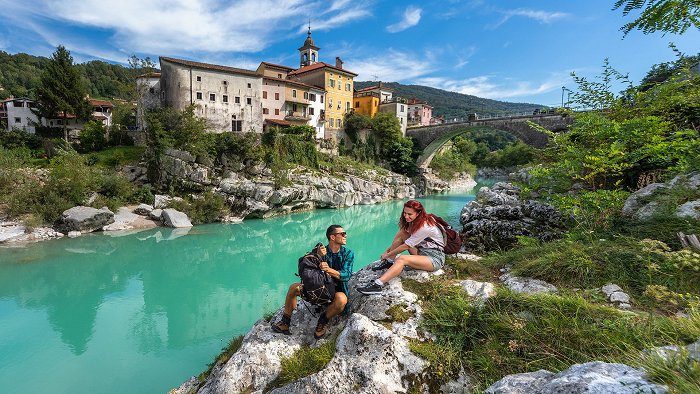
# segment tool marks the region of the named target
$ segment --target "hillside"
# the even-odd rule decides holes
[[[114,99],[116,98],[130,100],[135,99],[135,88],[134,81],[140,70],[96,60],[78,64],[77,65],[82,81],[91,97],[98,98]],[[0,100],[13,95],[17,97],[34,97],[35,91],[39,84],[40,76],[49,59],[45,57],[29,55],[22,53],[12,55],[0,50]]]
[[[542,108],[542,105],[523,103],[514,103],[482,98],[470,95],[447,91],[426,86],[416,85],[404,85],[394,82],[384,83],[382,84],[394,90],[394,95],[403,98],[416,98],[425,102],[434,107],[433,112],[433,116],[443,116],[447,119],[456,118],[464,118],[468,113],[489,114],[494,114],[520,112],[529,112],[537,108]],[[376,82],[364,81],[359,81],[354,83],[355,89],[361,89],[369,86],[376,85]]]

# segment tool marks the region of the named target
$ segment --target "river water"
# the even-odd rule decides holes
[[[388,245],[395,234],[402,203],[397,201],[373,206],[359,206],[335,210],[319,210],[263,220],[249,220],[239,224],[216,224],[197,226],[189,230],[160,228],[131,234],[108,235],[98,234],[43,242],[20,248],[0,248],[0,391],[16,393],[163,393],[204,370],[231,338],[245,333],[258,318],[281,307],[288,284],[295,281],[297,258],[319,241],[325,241],[325,228],[334,223],[342,225],[348,233],[348,245],[355,253],[355,271],[375,260]],[[453,225],[457,225],[461,208],[473,198],[473,194],[448,194],[421,199],[428,211],[440,215]]]

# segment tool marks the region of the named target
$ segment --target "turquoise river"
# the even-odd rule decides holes
[[[348,246],[355,251],[355,271],[375,260],[391,240],[396,230],[402,202],[396,202],[334,210],[319,210],[263,220],[248,220],[239,224],[216,224],[197,226],[188,230],[159,228],[130,234],[106,235],[100,234],[42,242],[22,247],[0,247],[0,379],[3,393],[164,393],[204,370],[231,338],[245,333],[260,317],[281,307],[288,285],[295,280],[297,258],[319,241],[325,241],[324,231],[330,223],[342,224],[348,233]],[[442,216],[456,226],[461,208],[474,197],[470,194],[446,194],[421,199],[429,211]]]

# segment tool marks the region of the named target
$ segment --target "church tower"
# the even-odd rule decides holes
[[[300,55],[300,68],[303,67],[318,63],[319,61],[318,56],[318,52],[320,48],[315,46],[313,38],[311,36],[311,28],[309,22],[309,26],[306,40],[304,41],[304,45],[299,49]]]

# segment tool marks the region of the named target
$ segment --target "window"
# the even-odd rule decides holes
[[[265,115],[269,114],[269,109],[267,108],[263,108],[263,114]]]
[[[400,112],[404,112],[405,110],[404,105],[400,105]]]
[[[349,111],[351,108],[351,104],[348,100],[348,102],[346,102],[346,111]]]
[[[296,103],[293,103],[292,106],[292,111],[294,112],[298,112],[298,107]]]
[[[304,92],[304,99],[308,99],[307,100],[309,99],[309,94],[308,92]]]
[[[262,92],[262,97],[263,99],[267,99],[267,92],[265,91]]]
[[[228,103],[229,102],[228,97],[228,95],[223,95],[222,97],[222,101],[225,103]]]
[[[153,87],[152,87],[150,88],[149,89],[149,93],[153,94],[154,92],[155,91]]]
[[[243,131],[242,130],[242,120],[237,120],[236,115],[233,115],[231,116],[232,120],[231,122],[232,126],[232,131],[237,132]]]
[[[344,90],[348,91],[351,91],[351,85],[350,83],[346,83],[346,89]]]
[[[356,102],[355,103],[355,108],[359,108],[360,106],[360,102],[358,101]]]
[[[250,83],[248,83],[247,86],[248,88],[252,88],[252,84]]]
[[[282,79],[282,74],[278,74],[278,78],[281,79]]]
[[[292,90],[292,97],[295,98],[297,97],[297,92],[296,90]]]
[[[21,123],[21,118],[19,117],[15,117],[14,120],[15,123]]]
[[[340,119],[337,119],[337,127],[340,128],[342,127],[342,119],[338,118]]]
[[[340,79],[338,81],[338,90],[342,90],[342,83]]]
[[[228,82],[225,80],[223,80],[222,83],[225,87],[226,86],[228,85]]]
[[[197,100],[201,100],[203,99],[203,95],[202,92],[197,92],[196,94],[196,98]]]
[[[279,115],[280,114],[280,110],[279,109],[275,109],[275,115]]]
[[[324,101],[324,96],[321,95],[320,98],[320,103],[323,103]]]
[[[275,100],[279,100],[279,93],[275,93]]]
[[[329,86],[330,88],[334,88],[335,86],[335,80],[331,78],[329,80]]]
[[[309,94],[309,100],[312,101],[316,101],[316,95],[314,94]]]
[[[310,115],[314,115],[314,107],[313,109],[312,107],[308,109],[309,116]]]
[[[328,99],[328,104],[329,108],[332,108],[333,104],[333,99],[331,98]]]
[[[196,77],[196,81],[199,82],[203,81],[202,80],[201,76],[197,75]]]
[[[247,105],[252,105],[252,98],[246,98],[246,101]]]
[[[240,97],[238,96],[237,95],[234,99],[234,101],[236,104],[240,104]]]
[[[216,99],[216,95],[214,93],[210,93],[209,96],[209,101],[215,101]]]
[[[334,127],[334,120],[333,118],[329,118],[329,125],[330,127]]]

